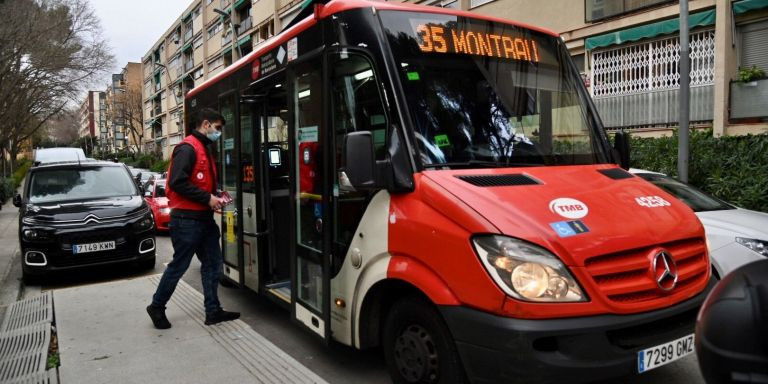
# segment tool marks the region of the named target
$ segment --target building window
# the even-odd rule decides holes
[[[208,29],[208,36],[209,40],[211,38],[217,33],[222,30],[222,24],[221,22],[217,22],[217,23],[209,28]]]
[[[739,35],[739,67],[744,68],[751,68],[755,66],[764,70],[768,70],[768,43],[768,20],[761,20],[763,21],[740,25],[737,28]]]
[[[203,75],[203,67],[199,68],[193,72],[193,77],[196,79],[201,78]]]
[[[598,51],[593,51],[591,55],[591,92],[606,127],[618,127],[660,125],[672,124],[678,121],[678,108],[677,97],[680,85],[679,64],[680,48],[679,37],[675,36]],[[715,30],[705,30],[690,33],[691,121],[707,121],[712,119],[712,106],[714,94],[714,64],[715,48],[714,44]]]
[[[203,40],[202,36],[198,36],[193,42],[193,46],[195,49],[201,46],[202,46]]]
[[[199,6],[195,8],[192,13],[192,18],[194,19],[201,15],[201,9]]]
[[[636,0],[626,1],[604,0],[585,0],[585,17],[587,22],[594,22],[599,20],[632,12],[660,4],[674,2],[674,0]]]

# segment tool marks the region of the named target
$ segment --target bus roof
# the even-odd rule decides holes
[[[453,9],[403,3],[398,3],[370,0],[332,0],[323,6],[317,15],[308,17],[294,25],[287,30],[275,35],[249,54],[243,57],[219,73],[188,92],[186,98],[193,97],[205,89],[247,65],[257,58],[317,23],[317,19],[323,19],[334,14],[353,9],[366,8],[374,8],[378,10],[413,11],[419,11],[429,13],[454,15],[514,25],[519,27],[536,31],[556,37],[560,36],[551,30],[505,19]]]

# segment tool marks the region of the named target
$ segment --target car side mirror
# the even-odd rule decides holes
[[[13,198],[13,205],[17,207],[20,207],[22,203],[21,195],[17,193]]]
[[[375,159],[372,135],[370,131],[359,131],[346,134],[345,139],[344,162],[345,166],[344,173],[352,187],[357,190],[378,189],[383,187],[383,183],[379,182],[380,178],[377,171],[378,168]]]
[[[614,146],[613,150],[614,154],[614,159],[619,166],[625,170],[629,170],[630,166],[630,137],[628,133],[624,131],[619,131],[615,133],[614,142]]]

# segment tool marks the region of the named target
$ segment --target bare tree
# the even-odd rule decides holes
[[[119,108],[117,109],[122,115],[125,127],[127,138],[133,145],[134,151],[140,154],[142,151],[142,146],[144,135],[143,106],[141,87],[140,83],[136,81],[128,81],[123,89],[124,91],[116,95],[116,101],[119,101]]]
[[[50,119],[62,111],[69,102],[75,102],[82,92],[92,85],[97,77],[110,69],[114,60],[102,35],[100,22],[86,0],[16,0],[0,2],[0,14],[5,22],[0,23],[0,120],[4,125],[0,138],[0,143],[8,146],[13,161],[21,148],[22,143],[29,138]]]

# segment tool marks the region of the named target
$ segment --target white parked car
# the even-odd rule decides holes
[[[630,169],[630,172],[650,182],[676,197],[690,207],[701,221],[705,229],[710,248],[710,253],[713,265],[718,278],[743,265],[751,262],[768,258],[768,214],[740,208],[709,195],[685,183],[663,174],[639,169]]]

